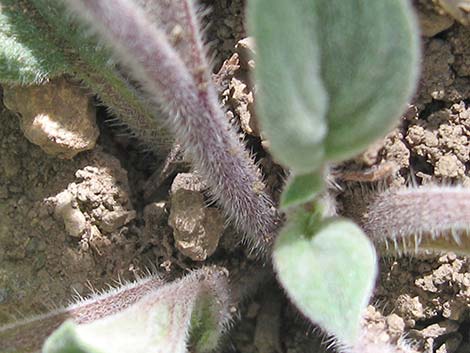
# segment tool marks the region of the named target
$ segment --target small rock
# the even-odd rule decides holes
[[[405,323],[403,319],[399,316],[395,314],[390,314],[386,319],[386,320],[390,334],[397,338],[403,335],[405,328]]]
[[[406,137],[406,141],[413,146],[420,144],[425,138],[425,130],[423,126],[415,125],[413,125],[408,128],[407,136]]]
[[[434,173],[436,176],[443,177],[457,177],[461,176],[465,174],[465,165],[454,155],[445,155],[440,158],[436,163]]]
[[[116,210],[117,211],[112,211],[105,214],[102,218],[101,222],[99,224],[100,229],[106,232],[111,233],[124,225],[128,223],[136,217],[136,213],[133,209],[132,211]]]
[[[237,43],[235,47],[236,51],[239,55],[242,66],[247,69],[250,68],[254,68],[254,60],[253,60],[255,53],[255,47],[254,38],[250,37],[245,37],[247,38],[242,39]]]
[[[179,189],[171,196],[171,209],[168,223],[173,229],[173,233],[176,247],[181,253],[195,261],[203,261],[215,251],[224,228],[224,219],[219,210],[215,208],[208,208],[204,206],[204,199],[202,194],[198,192],[189,190]]]
[[[392,314],[386,318],[375,308],[369,304],[364,314],[361,332],[362,336],[354,350],[358,352],[383,353],[418,353],[418,351],[407,345],[406,341],[402,339],[403,335],[398,333],[401,329],[403,321],[399,316]]]
[[[385,146],[386,160],[395,162],[398,167],[402,168],[408,168],[410,159],[410,152],[408,148],[403,141],[403,135],[399,131],[395,131],[389,135],[386,141]]]
[[[428,9],[423,7],[419,7],[418,16],[421,32],[424,36],[429,37],[433,37],[439,33],[444,31],[452,26],[454,22],[454,20],[448,16],[441,15],[431,9]]]
[[[244,132],[251,135],[259,136],[259,129],[255,117],[253,106],[254,99],[253,98],[253,94],[248,87],[247,84],[237,78],[233,77],[230,83],[230,93],[232,102],[235,112],[239,118],[241,126]]]
[[[462,24],[466,26],[470,25],[470,1],[466,0],[437,0],[437,4],[441,6],[444,11],[453,17],[457,20]]]
[[[451,299],[443,304],[442,316],[445,318],[455,321],[461,321],[466,314],[468,308],[466,303],[464,303],[458,300],[453,300]]]
[[[99,136],[99,132],[95,119],[95,111],[91,97],[85,90],[63,78],[61,78],[42,85],[23,87],[4,87],[4,104],[11,110],[21,114],[21,127],[27,139],[40,147],[48,154],[64,159],[70,159],[82,151],[93,149]]]
[[[174,179],[172,183],[170,193],[172,194],[176,193],[176,191],[181,189],[186,190],[200,192],[208,188],[199,176],[196,171],[192,173],[178,173]]]
[[[449,320],[444,321],[430,325],[425,328],[421,330],[414,330],[415,334],[419,337],[424,338],[435,338],[452,333],[456,332],[459,328],[459,323]]]
[[[56,204],[54,212],[56,218],[60,218],[64,221],[65,228],[68,234],[73,237],[81,237],[87,226],[87,222],[85,216],[78,207],[74,204],[75,200],[72,194],[67,190],[65,190],[54,197]]]
[[[396,309],[399,315],[405,319],[421,320],[425,318],[424,308],[418,296],[412,297],[407,294],[403,294],[398,297],[396,304]]]

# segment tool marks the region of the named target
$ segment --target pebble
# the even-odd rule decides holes
[[[224,218],[219,210],[215,208],[205,206],[203,195],[200,192],[182,189],[180,189],[171,195],[171,208],[168,223],[172,229],[176,247],[181,253],[195,261],[204,261],[208,256],[212,255],[218,246],[219,240],[224,228]]]

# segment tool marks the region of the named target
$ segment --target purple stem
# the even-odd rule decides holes
[[[189,35],[193,59],[197,64],[193,70],[189,70],[162,30],[148,20],[144,11],[133,2],[126,0],[66,0],[67,4],[96,30],[114,50],[155,105],[168,110],[168,126],[175,134],[179,143],[190,156],[194,166],[206,180],[212,195],[236,227],[245,234],[250,244],[262,250],[271,245],[279,220],[272,200],[265,190],[259,171],[220,108],[216,91],[210,79],[208,67],[204,55],[194,9],[190,1],[183,0],[186,11],[187,22],[182,35]]]
[[[385,243],[387,249],[396,252],[417,252],[421,249],[448,250],[460,253],[470,253],[470,190],[460,187],[440,186],[438,187],[425,187],[394,190],[387,191],[377,196],[369,205],[361,221],[365,231],[378,243]]]

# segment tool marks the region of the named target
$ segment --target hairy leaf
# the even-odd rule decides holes
[[[286,186],[286,187],[281,196],[280,206],[283,208],[293,207],[313,200],[323,188],[324,184],[323,175],[319,171],[302,175],[293,175],[291,179]]]
[[[186,353],[188,342],[192,345],[197,353],[202,353],[211,351],[216,347],[221,333],[229,317],[228,308],[228,285],[225,271],[214,268],[203,268],[179,280],[156,289],[125,310],[116,313],[88,323],[76,324],[71,321],[67,321],[52,334],[44,344],[43,353]]]
[[[119,118],[122,124],[131,128],[147,146],[157,152],[161,152],[170,146],[171,140],[156,117],[162,113],[153,107],[151,109],[140,95],[139,91],[125,76],[110,58],[109,51],[94,38],[88,35],[88,32],[68,15],[61,0],[0,0],[0,71],[0,82],[11,84],[38,84],[63,74],[71,75],[84,82],[93,91],[98,94],[103,103]]]
[[[414,187],[388,190],[377,195],[369,204],[360,220],[364,229],[371,239],[383,248],[386,252],[394,254],[413,254],[432,251],[438,252],[449,251],[464,255],[470,254],[470,190],[456,186],[423,186],[418,188]]]
[[[43,349],[44,352],[53,353],[102,353],[104,351],[98,350],[87,344],[87,343],[80,339],[79,334],[77,328],[79,327],[71,321],[67,321],[63,324],[62,324],[48,340]],[[111,343],[114,340],[110,339]]]
[[[11,84],[36,84],[48,79],[62,74],[70,70],[63,54],[54,44],[47,40],[45,35],[38,34],[37,28],[27,13],[19,12],[13,5],[18,0],[2,0],[0,3],[0,81]]]
[[[365,148],[376,139],[386,134],[399,117],[414,90],[418,72],[419,47],[418,40],[419,32],[408,0],[383,0],[379,1],[357,0],[315,0],[316,11],[318,15],[317,30],[321,40],[322,79],[327,90],[330,101],[328,113],[328,135],[326,143],[327,155],[329,159],[340,160],[351,157]]]
[[[291,2],[280,0],[252,0],[249,7],[249,27],[256,40],[257,49],[255,77],[259,85],[257,104],[263,130],[270,141],[273,156],[298,174],[314,171],[326,160],[343,160],[358,153],[379,137],[383,136],[399,116],[413,91],[417,78],[419,52],[418,47],[418,30],[407,0],[381,1],[355,0],[303,0]]]
[[[338,339],[342,344],[351,345],[358,339],[361,316],[363,311],[368,303],[374,284],[377,268],[375,251],[369,240],[363,233],[360,228],[350,221],[343,219],[330,219],[319,225],[309,222],[310,217],[306,211],[298,211],[296,215],[289,220],[281,232],[276,242],[273,257],[274,264],[279,280],[289,296],[302,313]]]
[[[314,9],[314,2],[310,0],[287,1],[281,0],[256,0],[249,2],[249,25],[256,39],[256,66],[255,75],[258,85],[257,106],[262,127],[270,141],[273,154],[281,163],[300,173],[310,172],[317,169],[324,157],[323,145],[327,130],[326,116],[328,100],[321,77],[320,53],[318,39],[314,33],[315,24]]]

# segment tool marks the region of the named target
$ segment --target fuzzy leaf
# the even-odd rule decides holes
[[[44,346],[43,351],[45,353],[102,353],[103,351],[94,349],[81,340],[77,331],[78,326],[71,321],[67,321],[59,327],[55,332],[47,341]]]
[[[363,311],[368,303],[375,281],[377,267],[375,250],[369,240],[363,233],[360,228],[350,221],[343,219],[331,219],[319,225],[313,225],[309,220],[309,215],[304,211],[300,211],[285,225],[276,242],[273,256],[274,264],[280,282],[301,312],[314,322],[318,324],[328,333],[337,337],[341,343],[348,345],[353,344],[358,338],[361,316]]]
[[[190,326],[191,327],[190,334],[190,340],[196,352],[208,352],[213,350],[213,348],[217,346],[217,343],[220,337],[220,329],[217,327],[219,324],[212,309],[218,305],[213,301],[217,299],[210,295],[206,295],[197,302],[192,314]]]
[[[71,321],[67,321],[58,328],[46,341],[43,348],[43,353],[187,353],[188,342],[194,347],[194,352],[201,353],[212,351],[216,346],[221,333],[229,317],[228,312],[228,303],[227,280],[225,271],[213,268],[203,268],[178,281],[168,284],[156,289],[131,306],[124,310],[92,322],[77,325]]]
[[[281,196],[280,204],[281,208],[286,208],[291,207],[305,203],[313,200],[323,188],[324,184],[323,176],[317,172],[301,175],[294,175],[285,188]]]
[[[145,145],[162,154],[172,140],[156,118],[162,113],[155,107],[150,108],[147,102],[141,97],[139,91],[126,77],[111,59],[108,49],[98,43],[96,39],[88,35],[87,29],[77,24],[67,13],[62,0],[0,0],[0,61],[0,82],[11,84],[38,84],[63,74],[73,75],[98,94],[102,102],[126,125],[134,131]]]
[[[304,0],[289,2],[282,0],[252,0],[249,9],[249,27],[256,40],[257,49],[255,77],[259,85],[257,104],[263,129],[270,141],[274,157],[298,174],[315,171],[324,160],[343,160],[355,155],[384,134],[396,121],[413,91],[417,80],[419,51],[418,46],[418,31],[408,0],[380,1],[358,0]]]
[[[0,82],[15,84],[35,84],[40,83],[45,80],[62,74],[68,70],[67,64],[63,54],[57,47],[48,41],[45,35],[38,34],[37,28],[28,16],[23,13],[15,10],[14,3],[18,0],[0,0]]]
[[[417,81],[419,53],[419,31],[408,0],[392,0],[371,1],[365,0],[315,0],[318,21],[317,28],[321,46],[322,77],[329,95],[328,132],[326,147],[328,159],[341,160],[351,157],[385,134],[397,120],[411,97]]]
[[[258,115],[263,129],[269,140],[274,157],[297,173],[304,173],[316,170],[324,159],[323,144],[326,134],[327,93],[322,85],[319,44],[314,33],[315,21],[314,14],[314,2],[310,0],[298,0],[293,2],[282,0],[255,0],[249,2],[249,22],[251,30],[256,39],[256,63],[255,76],[258,83],[257,102]]]

